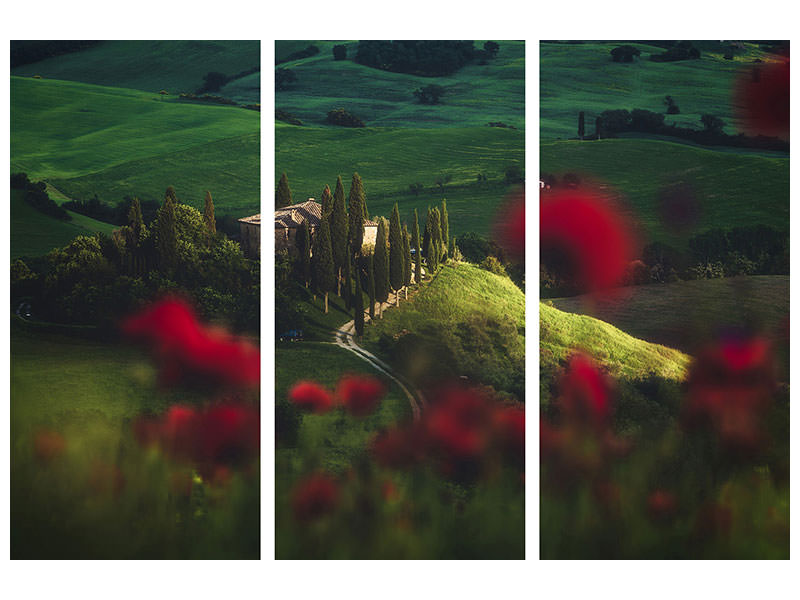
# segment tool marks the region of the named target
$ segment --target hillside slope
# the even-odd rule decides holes
[[[233,41],[187,40],[171,41],[149,40],[140,41],[112,40],[103,42],[91,48],[18,67],[12,71],[12,75],[27,77],[37,75],[49,79],[57,79],[101,85],[157,92],[163,89],[172,93],[196,91],[203,83],[203,76],[212,70],[232,76],[260,64],[260,41]]]
[[[698,199],[699,218],[692,235],[713,227],[724,228],[762,224],[785,230],[789,216],[789,159],[731,152],[720,152],[687,145],[655,140],[635,139],[609,139],[589,142],[571,141],[543,141],[540,145],[540,164],[542,172],[562,175],[570,171],[588,179],[597,178],[620,194],[630,206],[637,221],[642,224],[650,239],[681,246],[685,241],[670,233],[659,218],[658,193],[667,186],[684,182],[693,188]]]
[[[565,362],[569,355],[576,351],[585,352],[606,368],[612,376],[629,379],[638,379],[654,374],[665,379],[679,381],[685,377],[690,357],[677,350],[638,339],[607,323],[591,317],[564,312],[540,302],[539,308],[540,326],[540,368],[543,380],[548,379]]]
[[[259,211],[259,113],[241,108],[192,104],[156,94],[120,88],[112,88],[65,81],[41,80],[11,77],[11,170],[26,172],[31,179],[46,179],[68,196],[87,199],[96,193],[102,201],[117,202],[127,194],[149,199],[161,199],[167,186],[174,184],[181,198],[201,208],[205,189],[214,192],[217,212],[255,213]]]
[[[363,345],[374,353],[385,358],[413,381],[422,386],[452,377],[465,377],[471,381],[493,386],[497,390],[513,394],[520,399],[524,398],[525,352],[525,294],[507,278],[496,275],[470,264],[460,263],[443,267],[436,277],[406,302],[401,299],[400,307],[386,310],[383,319],[377,319],[365,329]]]

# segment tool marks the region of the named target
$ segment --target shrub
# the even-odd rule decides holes
[[[327,114],[326,122],[329,124],[346,127],[365,127],[363,121],[342,108],[338,108],[330,111]]]
[[[302,121],[297,118],[293,115],[283,110],[275,108],[275,119],[281,121],[294,125],[299,126],[303,125]]]
[[[507,277],[507,274],[505,268],[495,256],[489,255],[480,263],[480,267],[494,274]]]
[[[202,86],[197,90],[196,94],[203,94],[207,92],[217,92],[227,83],[232,79],[222,72],[208,72],[203,78],[204,82]]]
[[[633,62],[634,57],[639,57],[641,53],[638,49],[630,45],[622,45],[611,50],[610,53],[614,62],[626,62],[628,63]]]
[[[439,104],[441,97],[445,92],[445,88],[436,84],[430,84],[426,86],[418,89],[413,92],[414,97],[422,104],[432,105]]]
[[[297,78],[295,73],[289,69],[281,68],[275,69],[275,87],[276,91],[282,91],[288,89],[290,83],[295,82]]]
[[[346,46],[342,44],[338,44],[333,46],[332,50],[333,56],[335,61],[341,61],[346,59],[347,54],[347,50]]]

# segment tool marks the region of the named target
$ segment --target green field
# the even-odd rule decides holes
[[[783,335],[788,322],[789,308],[789,276],[750,276],[745,277],[703,280],[636,286],[622,289],[618,298],[595,298],[577,297],[554,299],[552,304],[560,310],[592,316],[607,322],[639,338],[693,352],[698,344],[713,338],[721,329],[735,327],[753,327],[774,337]]]
[[[24,192],[17,190],[12,190],[10,200],[10,211],[11,259],[27,256],[39,256],[47,253],[53,249],[65,246],[75,237],[79,235],[92,235],[98,231],[109,235],[115,226],[69,211],[72,221],[60,221],[41,212],[28,205],[23,199]]]
[[[473,64],[463,67],[450,76],[432,78],[385,71],[354,63],[358,42],[344,42],[348,49],[347,61],[333,61],[332,47],[339,42],[276,43],[276,56],[283,56],[312,44],[320,48],[320,53],[312,57],[284,63],[279,67],[290,69],[298,78],[287,90],[276,92],[276,108],[290,112],[308,125],[323,126],[328,111],[342,107],[363,120],[368,127],[486,127],[487,123],[500,121],[520,129],[525,129],[524,42],[501,41],[497,58],[484,65]],[[424,105],[417,103],[412,91],[432,83],[442,86],[446,90],[440,105]],[[483,41],[474,43],[477,48],[482,47]]]
[[[727,228],[760,224],[786,229],[789,217],[789,158],[769,157],[743,153],[713,151],[683,144],[641,139],[610,139],[590,142],[570,141],[542,141],[540,160],[542,172],[562,175],[567,172],[577,173],[587,180],[596,180],[622,196],[622,201],[630,207],[632,215],[643,227],[647,242],[657,240],[681,247],[687,242],[668,231],[658,216],[658,193],[666,186],[680,182],[689,184],[696,190],[700,214],[694,234],[712,228]]]
[[[34,180],[45,179],[68,197],[87,199],[96,194],[103,201],[115,203],[127,195],[160,200],[167,186],[174,185],[183,202],[202,208],[205,189],[212,190],[218,214],[250,215],[259,211],[259,113],[239,108],[186,103],[155,93],[70,82],[11,77],[11,170],[25,172]]]
[[[666,116],[665,123],[701,129],[701,114],[713,114],[726,121],[726,133],[738,133],[738,126],[731,94],[735,80],[744,72],[745,76],[756,58],[768,61],[770,56],[750,43],[731,60],[723,60],[724,51],[703,51],[699,60],[659,63],[648,60],[649,54],[664,52],[662,48],[632,42],[642,53],[633,63],[614,63],[609,55],[610,50],[624,43],[589,42],[576,44],[540,43],[540,139],[562,139],[577,138],[578,112],[585,111],[587,133],[593,134],[595,118],[605,110],[639,108],[661,113],[665,112],[664,97],[669,94],[680,108],[680,114]]]
[[[524,132],[493,128],[452,128],[430,129],[370,128],[358,129],[308,128],[276,123],[276,173],[287,172],[295,203],[311,197],[319,199],[325,184],[334,189],[337,176],[341,174],[347,195],[353,171],[358,172],[364,183],[370,215],[389,215],[394,202],[398,202],[403,220],[413,219],[413,209],[417,207],[423,228],[427,206],[438,205],[443,197],[447,199],[450,225],[454,235],[471,230],[487,234],[496,208],[511,188],[502,182],[505,168],[514,164],[524,166]],[[441,193],[435,185],[436,178],[451,174],[452,180]],[[418,198],[409,192],[409,184],[420,182],[425,188]],[[490,181],[482,185],[475,184],[479,173],[486,174]]]
[[[493,386],[496,390],[511,393],[522,399],[524,394],[525,320],[525,297],[523,292],[508,279],[466,263],[443,266],[436,277],[405,303],[401,298],[400,307],[386,310],[383,318],[366,327],[363,345],[374,353],[381,355],[419,385],[451,377],[465,376],[476,382]]]
[[[194,41],[190,40],[170,41],[138,41],[112,40],[84,50],[13,68],[12,75],[28,77],[38,75],[47,79],[60,79],[106,86],[127,88],[157,92],[163,89],[174,94],[180,92],[195,92],[203,83],[203,75],[214,70],[231,76],[260,64],[260,43],[256,41]]]
[[[548,378],[575,351],[583,351],[606,368],[611,375],[627,379],[640,379],[651,374],[670,380],[683,380],[691,357],[677,350],[638,339],[607,323],[591,317],[564,312],[541,302],[539,309],[540,343],[540,368],[543,379]]]

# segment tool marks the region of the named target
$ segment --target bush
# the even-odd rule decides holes
[[[283,110],[275,108],[275,119],[281,121],[294,125],[299,126],[303,125],[302,121],[297,118],[293,115]]]
[[[486,258],[489,253],[489,242],[484,238],[474,232],[467,232],[458,237],[458,245],[465,259],[469,262],[474,264],[478,264]]]
[[[418,100],[422,104],[432,105],[439,104],[441,96],[445,93],[445,88],[439,85],[434,84],[430,84],[422,88],[416,90],[412,93]]]
[[[508,276],[504,267],[500,262],[495,256],[489,255],[479,264],[481,268],[497,275],[506,277]]]
[[[365,124],[358,118],[342,108],[340,108],[328,112],[326,120],[328,124],[346,127],[354,127],[356,128],[365,127]]]
[[[275,70],[275,87],[276,91],[282,91],[287,90],[290,84],[296,81],[296,74],[291,70],[283,68],[279,68]]]
[[[641,53],[638,49],[630,45],[622,45],[611,50],[610,53],[614,62],[624,62],[628,63],[633,62],[634,57],[639,57]]]
[[[203,77],[204,83],[197,91],[196,94],[203,94],[207,92],[217,92],[227,83],[232,79],[222,72],[209,72]]]
[[[360,40],[354,62],[367,66],[393,72],[427,76],[437,76],[448,75],[453,73],[476,58],[476,52],[473,41],[455,41],[451,40],[439,41],[425,40],[421,41],[407,40],[379,41],[371,40]]]
[[[278,60],[276,56],[276,65],[283,63],[310,57],[315,55],[319,53],[320,51],[318,47],[314,45],[310,45],[302,50],[297,51],[290,54]]]
[[[333,56],[335,61],[341,61],[346,59],[347,54],[347,50],[346,46],[342,44],[337,44],[339,45],[334,45],[332,50]]]

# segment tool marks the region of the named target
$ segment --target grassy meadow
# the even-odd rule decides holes
[[[150,199],[161,199],[167,186],[174,185],[182,200],[202,209],[205,188],[213,192],[217,214],[251,214],[259,210],[259,113],[239,108],[186,103],[150,92],[64,81],[11,77],[12,119],[11,170],[26,172],[32,180],[45,179],[65,196],[87,199],[96,194],[103,201],[116,202],[128,194]]]
[[[577,44],[540,43],[540,135],[542,139],[576,139],[578,112],[585,111],[587,133],[593,133],[595,117],[606,110],[639,108],[656,112],[665,112],[664,97],[669,94],[680,108],[680,114],[666,116],[665,123],[701,129],[700,116],[708,113],[722,118],[727,124],[725,132],[738,134],[738,122],[731,96],[735,81],[743,72],[745,76],[756,58],[766,61],[775,59],[752,44],[745,44],[744,49],[736,53],[733,60],[723,60],[724,51],[720,48],[701,49],[701,59],[662,63],[650,61],[647,56],[664,52],[664,48],[634,42],[588,42]],[[628,43],[641,50],[641,56],[632,63],[614,63],[609,51],[624,43]]]
[[[500,42],[498,57],[485,65],[469,64],[450,76],[431,78],[382,71],[353,62],[358,42],[344,42],[348,49],[348,60],[334,62],[331,51],[336,42],[276,42],[276,57],[284,57],[313,43],[321,49],[318,55],[279,64],[295,73],[298,79],[284,91],[276,92],[276,108],[286,111],[303,121],[302,127],[276,122],[276,174],[287,173],[295,202],[319,197],[326,183],[333,189],[337,176],[341,174],[347,194],[352,173],[357,171],[363,180],[370,214],[388,216],[397,201],[402,219],[411,222],[414,207],[424,215],[427,208],[447,198],[451,232],[455,235],[471,230],[488,236],[495,211],[511,188],[505,184],[504,173],[510,165],[524,166],[524,42]],[[353,129],[326,125],[325,120],[328,111],[342,107],[363,120],[367,127]],[[413,97],[414,90],[434,82],[446,89],[440,105],[421,105]],[[408,185],[420,182],[425,188],[418,196],[411,193]],[[442,176],[452,177],[442,192],[435,183]],[[488,122],[503,122],[517,129],[489,127]],[[489,181],[477,185],[477,175],[484,174]]]
[[[27,204],[23,198],[24,193],[20,190],[12,190],[10,200],[10,237],[11,259],[27,256],[39,256],[47,253],[53,249],[65,246],[77,235],[92,235],[97,232],[110,234],[115,226],[69,211],[72,221],[62,221],[46,215]]]
[[[154,40],[146,42],[123,40],[109,40],[87,49],[47,59],[31,64],[20,66],[12,70],[12,76],[29,77],[38,75],[46,79],[66,80],[105,86],[157,92],[164,89],[172,94],[195,91],[203,84],[203,76],[212,70],[231,76],[260,64],[260,43],[256,41],[214,41],[182,40],[172,41]],[[248,102],[258,102],[258,94],[249,97]],[[230,97],[225,92],[219,95]]]

